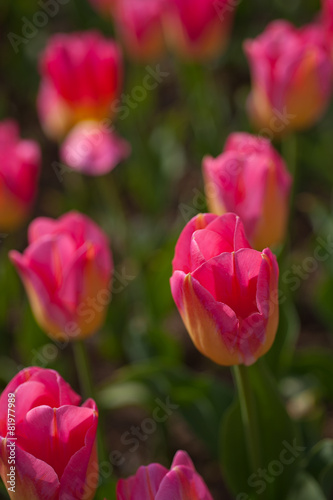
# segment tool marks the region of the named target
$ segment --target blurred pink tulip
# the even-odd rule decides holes
[[[252,249],[246,239],[243,226],[239,218],[234,214],[229,213],[221,216],[210,214],[201,214],[192,219],[186,226],[181,234],[177,243],[173,263],[173,274],[170,281],[172,294],[192,341],[200,352],[220,365],[228,366],[241,364],[250,365],[269,350],[274,340],[277,331],[279,311],[277,294],[278,276],[278,267],[276,259],[268,248],[261,252]]]
[[[327,106],[332,93],[333,71],[330,53],[324,31],[320,25],[312,24],[299,29],[285,21],[275,21],[268,26],[262,35],[253,40],[247,40],[245,44],[245,51],[250,64],[252,75],[252,90],[249,100],[249,111],[252,119],[258,128],[265,127],[272,132],[272,136],[281,134],[287,131],[301,129],[311,126],[321,117]]]
[[[169,0],[169,13],[166,28],[166,34],[175,51],[185,58],[196,60],[205,60],[219,56],[224,50],[229,38],[233,17],[238,1],[236,0]]]
[[[83,120],[102,120],[110,115],[113,103],[118,96],[122,82],[122,57],[119,47],[114,41],[104,38],[100,33],[92,31],[83,33],[57,34],[51,38],[40,60],[40,70],[42,79],[38,97],[38,106],[40,118],[46,132],[52,137],[60,139],[77,123]]]
[[[96,436],[98,421],[98,412],[94,400],[88,400],[80,407],[80,398],[56,371],[34,367],[23,370],[16,375],[1,394],[0,401],[0,474],[12,500],[57,500],[62,499],[93,500],[98,480],[98,465],[96,445]],[[9,401],[12,406],[15,424],[8,424]],[[15,486],[10,484],[11,479]]]
[[[29,140],[21,140],[19,136],[19,130],[17,124],[11,120],[0,122],[0,230],[5,231],[12,231],[22,224],[27,217],[36,195],[41,159],[41,154],[39,146],[35,141]]]
[[[73,169],[89,175],[103,175],[110,171],[120,162],[125,159],[130,155],[131,149],[130,145],[123,139],[119,137],[113,132],[105,127],[103,128],[98,122],[88,121],[84,121],[77,124],[69,133],[62,145],[60,153],[61,159],[64,163]]]
[[[133,59],[138,60],[148,61],[157,59],[161,57],[165,51],[165,44],[163,30],[163,18],[167,3],[167,0],[117,0],[115,11],[115,24],[126,47],[129,54]]]
[[[210,211],[218,215],[228,212],[234,212],[240,217],[244,225],[246,233],[254,248],[261,250],[266,247],[283,243],[287,226],[289,209],[289,197],[291,185],[291,177],[284,162],[268,140],[244,133],[235,133],[230,136],[227,142],[223,153],[217,158],[206,157],[203,162],[206,195]]]
[[[152,464],[146,467],[140,467],[136,475],[126,480],[119,480],[117,487],[117,500],[213,500],[201,476],[196,471],[194,466],[189,456],[183,451],[178,451],[174,458],[170,471],[164,467],[158,464]]]
[[[97,225],[87,217],[75,212],[71,212],[57,220],[40,217],[31,223],[28,234],[29,246],[22,255],[15,251],[10,251],[10,257],[17,269],[25,286],[35,318],[43,330],[52,338],[60,340],[77,340],[94,334],[104,323],[107,307],[111,297],[111,281],[113,269],[112,257],[107,237]]]

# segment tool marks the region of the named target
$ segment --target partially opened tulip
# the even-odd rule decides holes
[[[61,377],[56,371],[33,367],[20,371],[4,390],[0,397],[0,474],[11,499],[28,500],[58,500],[62,499],[83,500],[93,500],[98,482],[98,465],[96,443],[96,436],[98,420],[98,414],[95,402],[91,399],[79,406],[81,399]],[[9,421],[10,417],[14,422]]]
[[[83,33],[57,34],[51,38],[40,60],[40,70],[42,79],[38,97],[38,106],[40,118],[46,133],[56,139],[61,139],[74,125],[83,120],[103,120],[109,116],[113,107],[112,105],[117,98],[122,84],[122,56],[118,45],[112,40],[105,38],[98,32],[92,31]]]
[[[237,2],[226,0],[169,0],[169,11],[166,21],[166,35],[175,51],[182,57],[191,60],[203,61],[217,57],[223,52],[227,43],[231,29],[234,12],[236,8]]]
[[[114,132],[106,127],[102,127],[100,123],[93,121],[82,121],[75,126],[69,133],[62,145],[60,151],[61,160],[68,166],[87,175],[102,175],[112,170],[119,163],[130,155],[131,149],[128,143]]]
[[[258,128],[264,127],[277,136],[291,130],[303,129],[311,126],[320,119],[328,104],[332,93],[333,69],[330,52],[324,30],[319,24],[309,25],[299,29],[285,21],[275,21],[268,26],[262,35],[253,40],[245,41],[245,51],[250,64],[252,75],[252,91],[250,95],[248,104],[251,117],[253,121]]]
[[[117,487],[117,500],[212,500],[212,496],[200,475],[196,471],[194,465],[187,453],[183,451],[178,451],[174,458],[170,470],[158,464],[152,464],[146,467],[140,467],[136,475],[126,480],[119,480]]]
[[[166,0],[121,0],[116,3],[115,14],[116,28],[118,29],[120,36],[126,47],[129,55],[135,60],[148,61],[157,59],[161,57],[165,51],[165,43],[163,29],[163,19],[167,4]]]
[[[113,264],[108,239],[101,229],[87,217],[75,212],[70,212],[57,220],[40,217],[31,223],[28,234],[29,246],[22,255],[15,251],[10,251],[10,258],[15,265],[23,281],[35,317],[40,326],[50,337],[61,341],[76,340],[85,338],[95,333],[103,325],[111,296]]]
[[[206,157],[203,162],[203,168],[207,200],[210,211],[218,215],[228,212],[234,212],[240,217],[244,225],[246,234],[254,248],[260,250],[264,248],[283,243],[287,226],[289,209],[289,199],[291,184],[291,177],[283,160],[268,140],[244,133],[236,133],[229,136],[223,153],[217,158]]]
[[[278,276],[278,265],[275,257],[268,248],[261,252],[252,249],[247,241],[241,219],[234,214],[229,213],[221,216],[210,214],[201,214],[195,217],[186,225],[177,242],[173,264],[173,273],[170,281],[172,294],[183,321],[194,344],[200,352],[218,364],[228,366],[243,364],[250,365],[269,350],[275,338],[279,315],[277,294]]]
[[[39,146],[34,140],[20,140],[18,125],[13,121],[7,120],[0,123],[0,231],[10,231],[14,230],[24,222],[30,211],[36,195],[38,178],[40,169],[41,155]]]

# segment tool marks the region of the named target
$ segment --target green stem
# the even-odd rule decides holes
[[[249,379],[247,367],[240,365],[233,367],[233,373],[238,392],[240,404],[241,413],[243,424],[247,450],[248,452],[248,457],[251,469],[254,472],[261,468],[261,457],[259,431],[254,398]]]
[[[94,388],[93,384],[92,379],[91,369],[84,341],[77,341],[73,343],[74,356],[81,389],[84,398],[94,398]]]
[[[96,400],[95,395],[94,384],[93,384],[91,368],[86,348],[84,341],[75,341],[73,345],[74,356],[81,389],[84,399],[92,398],[92,399]],[[105,447],[105,436],[102,430],[101,416],[99,413],[99,423],[97,431],[97,437],[99,457],[100,461],[104,461],[106,459],[107,455]]]

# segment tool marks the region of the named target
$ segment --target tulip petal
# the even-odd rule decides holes
[[[20,499],[39,500],[53,500],[58,497],[60,484],[57,476],[53,468],[46,463],[23,450],[18,446],[15,447],[15,484],[16,482],[15,492],[8,491],[9,495],[12,500]],[[6,484],[8,471],[7,439],[0,437],[0,474],[4,483]]]
[[[190,247],[193,233],[198,230],[206,228],[209,224],[217,218],[217,216],[212,214],[201,214],[191,219],[191,220],[185,227],[180,236],[176,245],[175,254],[173,261],[173,270],[180,270],[186,273],[186,274],[192,270],[189,264],[191,262],[190,257]]]
[[[117,487],[117,500],[155,500],[161,483],[168,472],[168,470],[159,464],[152,464],[146,467],[140,467],[135,476],[132,477],[126,480],[119,480]]]
[[[176,271],[173,275],[170,281],[172,293],[174,299],[180,312],[185,325],[195,345],[200,352],[219,364],[227,366],[242,363],[241,355],[235,348],[237,343],[239,322],[233,310],[227,305],[217,301],[214,297],[194,276],[186,275],[180,271]]]
[[[213,500],[205,484],[200,475],[196,473],[196,471],[191,468],[183,466],[178,466],[174,468],[166,475],[161,484],[158,492],[154,500],[168,500],[172,499],[177,500]]]

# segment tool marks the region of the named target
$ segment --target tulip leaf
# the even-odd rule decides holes
[[[305,472],[302,472],[297,475],[292,488],[289,495],[288,494],[287,500],[326,500],[326,496],[315,479],[310,475]]]
[[[315,349],[311,348],[312,349],[303,349],[302,351],[298,352],[293,363],[293,372],[297,375],[304,375],[309,376],[309,374],[319,381],[322,392],[324,397],[333,398],[333,369],[332,356],[331,352],[319,348]]]
[[[254,498],[258,495],[268,500],[279,500],[286,497],[296,471],[298,467],[298,463],[305,449],[297,437],[295,427],[288,415],[284,405],[277,391],[275,382],[262,362],[257,362],[256,364],[248,368],[248,374],[253,392],[259,432],[260,460],[261,467],[257,470],[251,469],[248,457],[238,395],[224,418],[222,424],[220,445],[222,469],[226,481],[233,493],[239,496],[239,500],[246,500]]]
[[[321,486],[327,496],[330,498],[333,492],[333,439],[325,439],[314,446],[310,453],[308,458],[308,462],[306,468],[311,474],[318,482]]]

